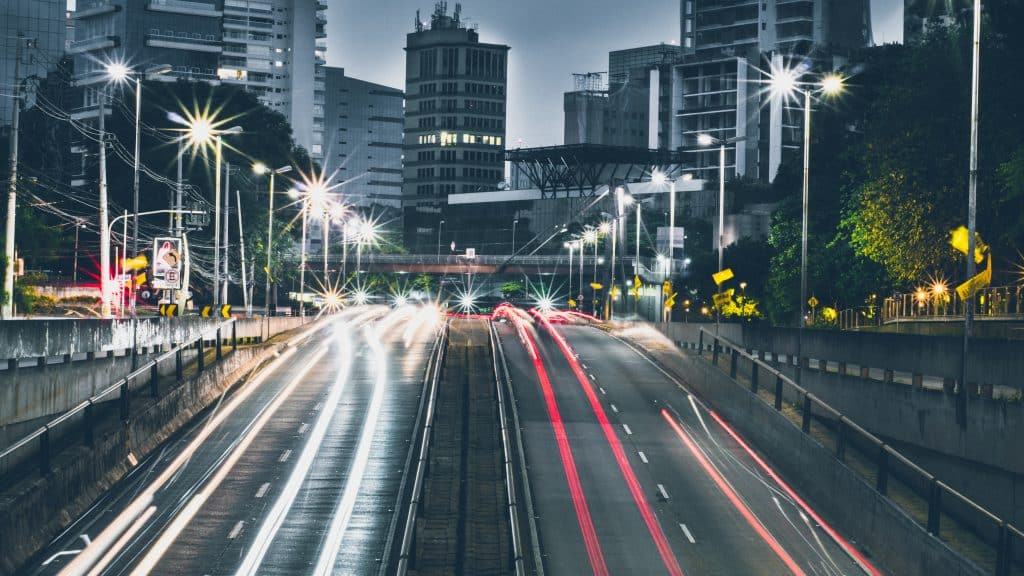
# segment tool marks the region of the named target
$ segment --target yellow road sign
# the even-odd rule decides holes
[[[204,306],[201,311],[201,316],[205,318],[209,318],[211,316],[212,308],[211,306]]]
[[[733,278],[734,276],[733,272],[729,267],[712,275],[712,277],[716,285],[721,285],[728,280]]]
[[[968,251],[969,236],[969,232],[966,227],[962,226],[951,232],[951,238],[950,242],[953,248],[966,255]],[[988,246],[983,242],[979,234],[975,233],[975,262],[979,264],[984,260],[984,253],[988,250]]]
[[[662,293],[663,291],[663,296],[668,297],[672,292],[672,285],[670,281],[665,281],[663,284]]]
[[[730,289],[720,293],[713,295],[713,299],[715,306],[722,306],[727,303],[730,302],[734,293],[734,289]]]
[[[987,268],[966,282],[957,287],[956,291],[961,300],[966,300],[979,290],[991,284],[992,272],[992,263],[991,254],[989,254]]]
[[[231,317],[231,310],[232,306],[228,304],[221,307],[220,312],[221,317],[226,319]]]
[[[819,304],[818,300],[815,296],[811,296],[808,301],[808,305],[812,308],[816,308]]]

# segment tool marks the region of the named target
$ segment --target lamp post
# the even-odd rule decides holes
[[[572,283],[573,263],[573,255],[575,247],[575,242],[570,241],[563,244],[569,251],[569,275],[568,290],[569,298],[572,299],[573,281]]]
[[[80,220],[76,220],[74,224],[75,228],[75,243],[73,267],[73,285],[78,286],[78,267],[79,245],[79,234],[80,230],[86,227],[85,223]]]
[[[443,225],[445,224],[445,220],[443,219],[439,221],[438,228],[437,254],[437,261],[439,265],[440,263],[441,241],[441,236]]]
[[[981,17],[982,0],[974,0],[973,7],[972,74],[972,85],[969,181],[968,216],[968,247],[966,261],[966,277],[969,281],[975,274],[975,263],[974,258],[976,247],[976,199],[978,167],[979,107],[980,85],[980,61]],[[974,300],[973,293],[964,303],[964,333],[960,384],[957,395],[956,414],[958,425],[962,428],[966,426],[967,392],[967,375],[969,343],[972,331]]]
[[[798,307],[797,378],[799,383],[801,373],[800,366],[802,362],[802,333],[805,323],[804,307],[807,301],[807,254],[809,219],[809,171],[811,115],[811,101],[813,92],[820,92],[827,96],[838,95],[843,89],[844,79],[837,74],[832,73],[824,76],[820,82],[799,82],[799,72],[787,69],[778,70],[773,68],[770,80],[773,95],[789,98],[795,93],[802,95],[804,108],[803,151],[802,223],[801,228],[801,258],[800,299]]]
[[[512,248],[511,252],[514,256],[516,252],[515,248],[516,240],[516,228],[518,224],[519,220],[514,218],[512,226]]]
[[[292,170],[292,166],[287,165],[274,170],[269,169],[265,164],[257,162],[253,166],[253,172],[259,175],[269,174],[269,200],[267,238],[266,251],[267,249],[266,268],[265,305],[265,315],[271,316],[272,294],[272,255],[273,233],[274,200],[275,188],[275,175],[284,174]]]

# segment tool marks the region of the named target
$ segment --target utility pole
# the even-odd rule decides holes
[[[251,302],[248,296],[248,280],[246,272],[245,261],[244,238],[242,216],[242,206],[240,196],[240,191],[236,190],[236,199],[238,214],[239,237],[242,281],[242,286],[245,310],[247,316],[251,316]]]
[[[15,93],[13,101],[12,127],[10,137],[10,175],[5,234],[5,257],[4,292],[5,296],[0,315],[4,319],[13,319],[13,304],[15,253],[15,233],[17,190],[18,145],[21,100],[20,68],[22,53],[23,37],[19,34],[17,40],[14,77],[15,83]]]
[[[968,281],[975,276],[976,224],[976,200],[978,173],[980,66],[981,14],[982,4],[981,0],[975,0],[973,18],[973,53],[970,152],[969,193],[968,206],[968,240],[966,276]],[[965,428],[967,421],[967,387],[969,356],[969,342],[972,330],[975,296],[973,292],[964,302],[964,332],[961,377],[957,393],[956,410],[956,420],[961,428]]]
[[[229,162],[225,162],[225,182],[223,230],[223,260],[222,287],[217,289],[221,290],[221,304],[228,304],[228,287],[230,282],[229,267],[229,252],[230,194],[230,186],[231,166]]]
[[[99,113],[98,126],[100,139],[99,156],[99,211],[100,245],[101,291],[102,296],[101,311],[101,318],[111,318],[111,310],[110,245],[110,231],[108,225],[108,210],[106,162],[105,102],[106,98],[106,88],[101,88],[99,92]]]

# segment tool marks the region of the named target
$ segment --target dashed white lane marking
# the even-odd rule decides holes
[[[617,407],[613,404],[610,405],[610,406],[613,412],[618,413],[619,411]]]
[[[235,539],[241,531],[244,525],[244,521],[238,521],[234,526],[228,535],[228,539],[231,540]]]
[[[592,381],[596,381],[596,377],[591,373],[588,373],[588,375],[591,379]]]
[[[581,365],[583,369],[587,369],[587,365],[583,363],[581,363]]]
[[[321,410],[323,406],[323,402],[321,401],[316,404],[313,409],[314,412],[317,412]]]
[[[688,541],[692,544],[696,543],[694,538],[691,533],[687,527],[684,523],[680,523],[679,525]]]
[[[283,463],[287,461],[291,455],[293,450],[289,449],[285,451],[284,451],[279,458],[279,462]]]
[[[663,499],[668,500],[669,496],[666,490],[663,485],[664,484],[657,484],[658,489]]]
[[[641,460],[644,464],[648,464],[648,460],[644,452],[640,451],[639,450],[638,454]]]
[[[254,498],[262,498],[267,492],[270,486],[270,482],[267,482],[262,484],[256,493]]]
[[[602,395],[605,395],[606,393],[605,389],[603,387],[599,387],[599,389]]]
[[[627,435],[632,435],[632,432],[629,426],[625,424],[623,424],[623,426],[624,430]]]
[[[309,423],[304,423],[299,427],[298,432],[299,435],[303,434],[307,431],[309,427]]]

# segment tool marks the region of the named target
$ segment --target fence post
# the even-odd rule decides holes
[[[877,466],[876,488],[879,493],[883,495],[887,495],[887,491],[889,462],[889,457],[886,445],[882,443],[879,448],[879,452]]]
[[[237,322],[233,321],[231,326],[232,340],[232,349],[237,348]]]
[[[183,378],[183,351],[179,343],[176,355],[175,366],[176,380],[179,383]]]
[[[750,389],[752,393],[756,394],[758,393],[759,377],[759,366],[757,362],[753,362],[751,369],[751,380]]]
[[[216,343],[215,347],[216,353],[216,360],[221,360],[223,352],[222,351],[222,332],[219,326],[216,331]]]
[[[698,341],[697,354],[698,356],[702,356],[703,350],[703,343],[704,335],[703,330],[699,330],[699,336]]]
[[[781,374],[776,376],[775,389],[774,407],[777,411],[781,411],[782,407],[783,385],[783,380]]]
[[[158,360],[155,358],[152,362],[150,370],[150,391],[153,398],[159,398],[158,367]]]
[[[94,404],[90,399],[85,408],[83,421],[84,429],[83,435],[85,444],[90,448],[94,446]]]
[[[843,419],[841,416],[837,421],[836,453],[836,457],[840,462],[844,461],[845,457],[846,431],[846,427]]]
[[[712,344],[712,363],[716,366],[718,365],[719,345],[718,336],[714,336]]]
[[[1012,537],[1005,522],[1000,522],[997,534],[997,543],[996,576],[1009,576],[1011,572],[1012,560],[1013,560]]]
[[[941,511],[941,489],[936,478],[932,478],[929,487],[928,516],[927,523],[927,530],[931,535],[939,536]]]
[[[803,400],[802,431],[809,434],[810,430],[812,404],[811,394],[805,394]]]
[[[205,366],[205,354],[203,337],[201,335],[197,343],[197,368],[200,373],[204,370]]]
[[[120,398],[121,421],[127,423],[129,419],[130,409],[130,400],[129,396],[130,390],[130,381],[126,378],[121,385]]]
[[[40,472],[42,476],[48,475],[50,471],[50,429],[49,424],[43,427],[43,432],[40,437]]]
[[[731,349],[730,368],[730,377],[735,379],[737,375],[738,353],[737,349]]]

